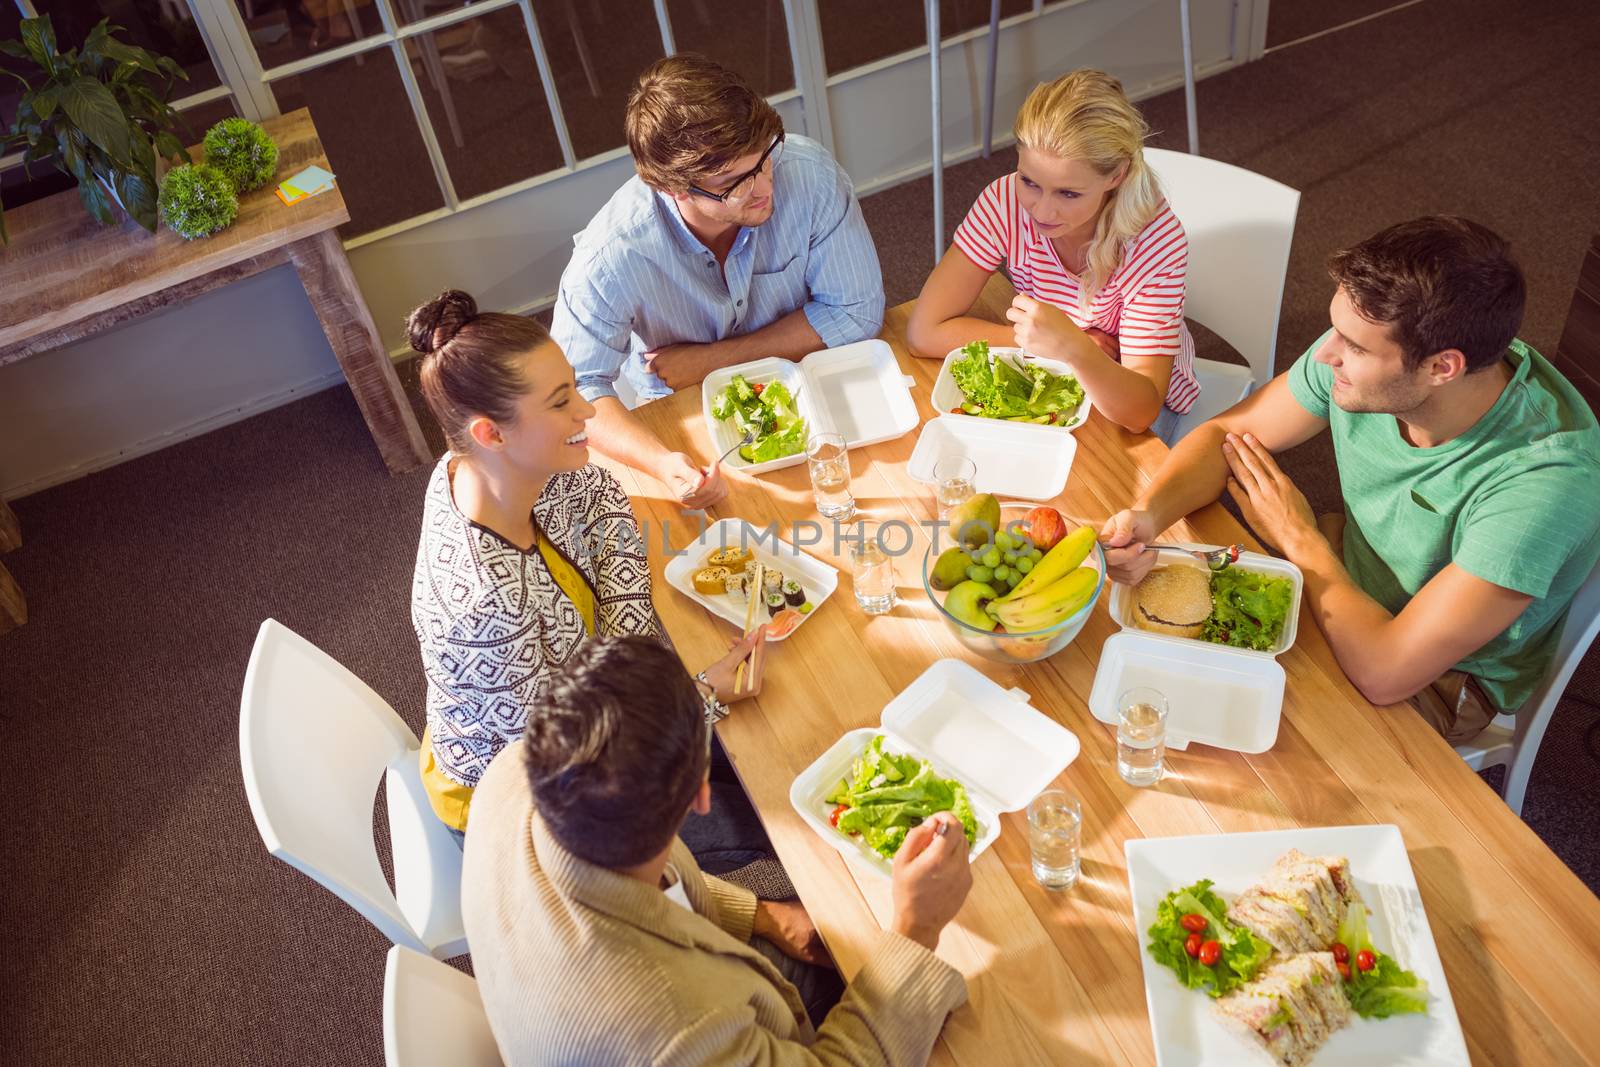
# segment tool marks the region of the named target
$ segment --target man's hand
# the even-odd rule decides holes
[[[755,628],[749,635],[734,642],[726,655],[705,669],[706,682],[715,690],[717,698],[726,706],[740,700],[755,696],[760,692],[764,673],[765,649],[756,649],[765,642],[766,626],[762,625]],[[744,673],[743,684],[735,693],[735,682],[739,664],[747,659],[751,660]]]
[[[831,966],[832,962],[817,930],[803,905],[797,901],[784,902],[762,900],[757,903],[752,932],[770,942],[786,955],[794,959],[817,966]]]
[[[931,950],[936,949],[942,929],[958,913],[973,883],[968,860],[968,845],[961,822],[949,812],[938,812],[909,831],[894,859],[892,881],[894,912],[891,929]]]
[[[728,489],[721,476],[720,462],[714,462],[709,469],[703,470],[686,454],[679,452],[665,454],[654,474],[677,498],[684,508],[697,509],[712,506],[727,497]]]
[[[1108,573],[1113,581],[1128,585],[1138,585],[1155,565],[1158,554],[1146,551],[1146,546],[1157,538],[1160,533],[1150,512],[1141,510],[1125,510],[1112,516],[1104,525],[1099,538],[1105,548]]]
[[[1091,327],[1083,331],[1107,356],[1114,360],[1119,360],[1120,344],[1118,338],[1099,329]]]
[[[1071,349],[1067,341],[1073,332],[1082,332],[1061,310],[1052,305],[1019,293],[1006,312],[1006,317],[1013,325],[1016,344],[1026,352],[1041,357],[1067,362]]]
[[[1308,537],[1320,537],[1315,516],[1306,498],[1281,470],[1268,450],[1251,433],[1239,436],[1230,433],[1226,436],[1222,448],[1231,473],[1227,487],[1246,519],[1259,536],[1292,559]]]
[[[697,384],[703,380],[710,371],[716,369],[717,363],[709,350],[710,345],[698,343],[681,343],[664,346],[654,351],[644,353],[645,367],[674,390]]]

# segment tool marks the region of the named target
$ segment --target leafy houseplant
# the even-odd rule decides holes
[[[158,202],[161,219],[188,241],[208,236],[228,226],[236,219],[239,207],[233,183],[223,171],[206,163],[180,165],[169,170],[161,180]]]
[[[157,157],[187,161],[188,153],[175,131],[182,127],[178,113],[166,103],[176,78],[187,80],[187,74],[174,60],[119,41],[105,19],[95,26],[78,49],[59,51],[49,16],[21,20],[19,40],[0,41],[0,53],[35,64],[40,75],[31,81],[10,70],[1,70],[24,84],[12,127],[0,134],[0,155],[25,144],[24,163],[50,162],[76,179],[84,207],[104,224],[114,222],[112,202],[151,233],[157,226]],[[0,204],[0,240],[5,237],[3,208]]]
[[[260,126],[243,118],[234,117],[221,120],[209,129],[203,140],[206,163],[222,171],[232,183],[236,191],[241,194],[258,188],[274,176],[279,155],[277,146]]]

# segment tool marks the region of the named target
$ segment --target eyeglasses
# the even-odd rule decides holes
[[[711,192],[693,184],[689,186],[689,192],[723,203],[736,202],[745,199],[754,188],[756,178],[767,169],[769,162],[774,169],[780,157],[785,135],[781,133],[763,154],[755,167],[739,177],[722,193]]]

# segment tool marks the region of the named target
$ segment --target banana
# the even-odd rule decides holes
[[[1036,591],[1047,588],[1082,564],[1087,557],[1095,541],[1095,531],[1086,524],[1076,528],[1055,545],[1007,596],[1001,598],[1002,602],[1019,600]]]
[[[1099,573],[1090,567],[1080,567],[1047,588],[1019,601],[998,601],[995,616],[1008,632],[1025,633],[1046,629],[1070,617],[1082,609],[1094,595],[1099,582]]]

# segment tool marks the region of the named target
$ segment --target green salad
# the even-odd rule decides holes
[[[1205,622],[1201,637],[1210,642],[1267,652],[1275,645],[1282,633],[1293,601],[1293,584],[1290,579],[1273,577],[1235,568],[1231,568],[1211,574],[1213,610]]]
[[[739,448],[740,457],[751,463],[761,463],[798,454],[804,451],[807,435],[806,420],[799,415],[793,396],[782,381],[752,384],[741,375],[735,374],[728,385],[715,395],[711,409],[714,418],[730,421],[740,437],[753,433],[754,441]]]
[[[990,353],[988,342],[980,340],[967,344],[962,350],[964,356],[950,365],[951,375],[963,394],[962,412],[982,417],[1047,425],[1071,426],[1079,421],[1076,413],[1084,401],[1084,391],[1074,376],[1054,374],[1036,365],[1019,367]]]
[[[1365,906],[1351,906],[1337,933],[1338,943],[1344,947],[1351,976],[1344,984],[1344,989],[1353,1010],[1363,1018],[1385,1018],[1400,1014],[1426,1014],[1428,998],[1426,982],[1398,965],[1391,957],[1376,951],[1368,932]],[[1370,969],[1362,969],[1361,952],[1371,953]]]
[[[939,777],[928,762],[911,755],[895,755],[884,751],[882,735],[874,737],[853,765],[851,780],[842,780],[825,800],[836,806],[830,817],[831,824],[845,836],[857,836],[886,859],[893,859],[911,828],[938,811],[951,811],[962,823],[969,845],[975,843],[978,829],[966,788],[955,780]]]
[[[1211,890],[1212,880],[1203,879],[1192,885],[1169,893],[1158,906],[1157,918],[1147,931],[1150,941],[1148,949],[1154,959],[1172,969],[1186,988],[1202,990],[1214,999],[1252,980],[1273,951],[1270,944],[1227,918],[1227,904]],[[1183,917],[1199,915],[1206,921],[1203,937],[1218,943],[1221,953],[1213,960],[1205,963],[1185,950],[1185,943],[1194,931],[1182,924]]]

